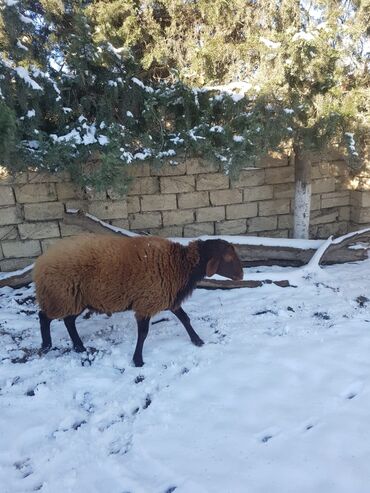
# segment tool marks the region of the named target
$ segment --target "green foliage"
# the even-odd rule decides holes
[[[9,160],[9,149],[15,145],[16,121],[16,116],[12,110],[2,101],[0,101],[0,154],[4,160]]]
[[[51,171],[68,169],[79,183],[99,189],[111,186],[124,190],[128,181],[126,170],[140,160],[149,159],[159,163],[170,158],[175,165],[180,153],[196,153],[221,162],[226,173],[236,174],[242,166],[251,166],[262,154],[291,142],[305,149],[320,149],[331,144],[344,144],[347,148],[350,161],[354,164],[360,162],[360,142],[369,127],[369,78],[364,46],[364,34],[368,28],[368,10],[364,2],[336,2],[317,0],[308,4],[292,0],[267,1],[223,0],[188,2],[173,0],[142,2],[138,0],[21,0],[5,2],[0,11],[0,147],[3,165],[14,171],[30,166]]]

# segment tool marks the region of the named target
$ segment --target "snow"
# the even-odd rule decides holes
[[[115,314],[111,317],[94,315],[88,321],[80,317],[77,326],[85,345],[98,351],[82,355],[71,352],[69,338],[61,321],[53,322],[52,331],[55,349],[43,357],[37,354],[40,340],[33,286],[16,290],[0,289],[0,435],[4,446],[0,450],[0,483],[2,493],[14,493],[38,490],[47,493],[77,492],[142,493],[279,493],[368,493],[369,473],[370,340],[369,287],[370,259],[364,262],[326,267],[301,280],[299,288],[282,288],[267,284],[260,288],[223,291],[196,290],[184,307],[205,344],[202,348],[193,346],[181,326],[169,312],[156,315],[144,348],[144,368],[135,368],[130,364],[136,338],[136,325],[132,313]],[[257,270],[273,270],[284,279],[293,269],[268,267]],[[249,278],[252,270],[248,269],[244,278]]]
[[[133,155],[133,159],[136,160],[144,160],[148,158],[152,155],[150,149],[145,149],[141,152],[138,152]]]
[[[352,237],[354,237],[365,234],[366,233],[370,233],[370,228],[362,228],[364,229],[353,231],[355,232],[350,232],[345,235],[344,235],[333,240],[333,243],[336,244],[340,243],[340,242],[348,239]],[[357,245],[353,245],[352,248],[353,248]]]
[[[315,39],[314,35],[311,33],[303,31],[302,31],[295,33],[292,38],[292,42],[301,40],[306,41],[311,41]]]
[[[175,156],[176,155],[176,151],[173,149],[168,149],[170,150],[162,151],[157,153],[156,157],[160,159],[167,157]]]
[[[169,140],[175,145],[182,145],[180,144],[184,143],[184,139],[182,139],[182,138],[178,136],[180,135],[176,135],[172,137]]]
[[[133,157],[132,153],[131,153],[127,151],[122,151],[122,148],[119,150],[123,152],[122,153],[119,158],[127,162],[127,164],[129,164],[133,161],[134,157]]]
[[[234,142],[235,142],[239,143],[244,141],[244,137],[240,135],[234,135],[233,138]]]
[[[219,133],[223,133],[224,131],[224,127],[219,125],[215,125],[211,127],[210,128],[210,132]]]
[[[287,114],[292,114],[294,113],[294,109],[288,108],[284,108],[284,112]]]
[[[244,94],[232,94],[231,96],[234,102],[236,103],[238,102],[244,98]]]
[[[260,41],[267,47],[271,49],[278,49],[281,45],[281,43],[279,42],[274,42],[266,38],[262,37],[260,37]]]
[[[195,128],[189,130],[188,133],[191,139],[195,141],[200,140],[205,140],[206,138],[202,136],[196,135],[195,133],[198,128],[199,127],[195,127]]]
[[[50,134],[50,137],[56,142],[69,142],[73,140],[76,144],[81,144],[82,140],[80,134],[76,129],[72,129],[70,132],[64,135],[59,137],[54,134]]]
[[[99,144],[103,146],[108,144],[109,142],[109,138],[107,136],[103,135],[99,135],[97,141],[98,139]]]
[[[121,59],[121,54],[125,49],[125,47],[115,48],[112,44],[108,42],[107,45],[110,50],[119,58]],[[97,32],[99,32],[98,30],[97,28]]]
[[[9,6],[13,6],[17,4],[18,2],[18,0],[3,0],[5,4],[5,5]]]
[[[26,115],[28,117],[26,118],[31,118],[35,116],[36,114],[35,110],[33,109],[31,110],[29,110]]]
[[[345,135],[348,139],[348,146],[350,151],[353,156],[358,156],[358,152],[356,150],[356,145],[354,137],[354,134],[349,132],[346,132]]]
[[[36,90],[40,90],[43,91],[42,87],[35,81],[31,78],[27,70],[23,67],[16,67],[15,70],[19,77],[24,80],[25,83],[29,85],[32,89]]]
[[[89,125],[85,123],[81,126],[86,130],[86,134],[84,135],[82,140],[84,145],[89,145],[97,142],[97,139],[95,138],[96,128],[95,124]]]
[[[28,17],[23,15],[24,14],[20,14],[19,17],[22,22],[26,24],[30,24],[34,22],[33,21],[32,19]]]
[[[218,91],[232,96],[233,95],[244,97],[244,94],[250,91],[253,87],[251,83],[244,81],[237,81],[222,85],[206,86],[200,88],[202,92],[214,91]]]
[[[250,236],[226,235],[214,235],[210,236],[204,235],[196,238],[172,238],[173,240],[183,244],[187,244],[191,241],[198,238],[203,240],[219,238],[236,244],[251,245],[276,246],[288,247],[306,249],[318,249],[324,242],[324,240],[303,240],[299,239],[277,238],[260,237]]]
[[[144,83],[135,77],[132,77],[131,80],[137,85],[143,89],[147,92],[149,93],[153,93],[154,91],[154,89],[148,86],[144,85]]]
[[[101,145],[106,145],[109,143],[109,139],[107,136],[99,134],[96,138],[96,126],[94,122],[90,125],[85,122],[86,118],[80,116],[78,120],[81,124],[82,121],[82,129],[84,130],[84,133],[80,132],[81,128],[75,129],[75,128],[66,134],[61,136],[58,136],[54,134],[50,134],[50,137],[56,142],[69,142],[74,141],[75,144],[91,145],[97,142]]]
[[[36,140],[25,140],[21,142],[28,147],[35,150],[39,149],[40,145],[40,142]]]
[[[219,153],[215,153],[215,155],[217,158],[218,159],[222,162],[224,162],[224,163],[228,161],[228,159],[224,156]]]
[[[0,272],[0,280],[2,279],[6,279],[12,277],[16,275],[21,275],[33,269],[33,264],[30,265],[25,267],[25,268],[10,272]]]
[[[22,43],[20,40],[17,40],[17,47],[26,51],[28,51],[28,48],[23,44]]]

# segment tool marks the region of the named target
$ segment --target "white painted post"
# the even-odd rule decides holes
[[[294,224],[293,237],[300,239],[309,239],[309,231],[310,213],[312,186],[311,185],[311,161],[308,159],[307,154],[301,151],[298,146],[294,146],[295,164],[295,195],[294,218]]]

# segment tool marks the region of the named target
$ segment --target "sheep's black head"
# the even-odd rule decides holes
[[[243,272],[241,262],[232,244],[224,240],[214,239],[216,240],[206,240],[203,245],[204,256],[206,261],[206,274],[209,278],[215,274],[234,280],[243,280]]]

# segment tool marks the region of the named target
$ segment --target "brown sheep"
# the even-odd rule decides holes
[[[37,259],[33,272],[37,299],[41,309],[39,313],[42,342],[42,350],[46,352],[51,348],[50,324],[53,319],[63,318],[76,352],[86,351],[76,329],[75,319],[87,308],[100,313],[111,313],[129,310],[135,311],[138,328],[138,338],[133,360],[136,366],[143,366],[142,349],[148,332],[150,318],[162,310],[171,310],[182,323],[194,344],[200,347],[204,343],[191,326],[189,317],[181,307],[182,302],[189,296],[202,278],[216,274],[236,280],[242,279],[243,275],[241,263],[232,245],[222,240],[193,241],[186,247],[163,238],[143,236],[128,238],[100,235],[87,235],[59,241],[45,253]]]

